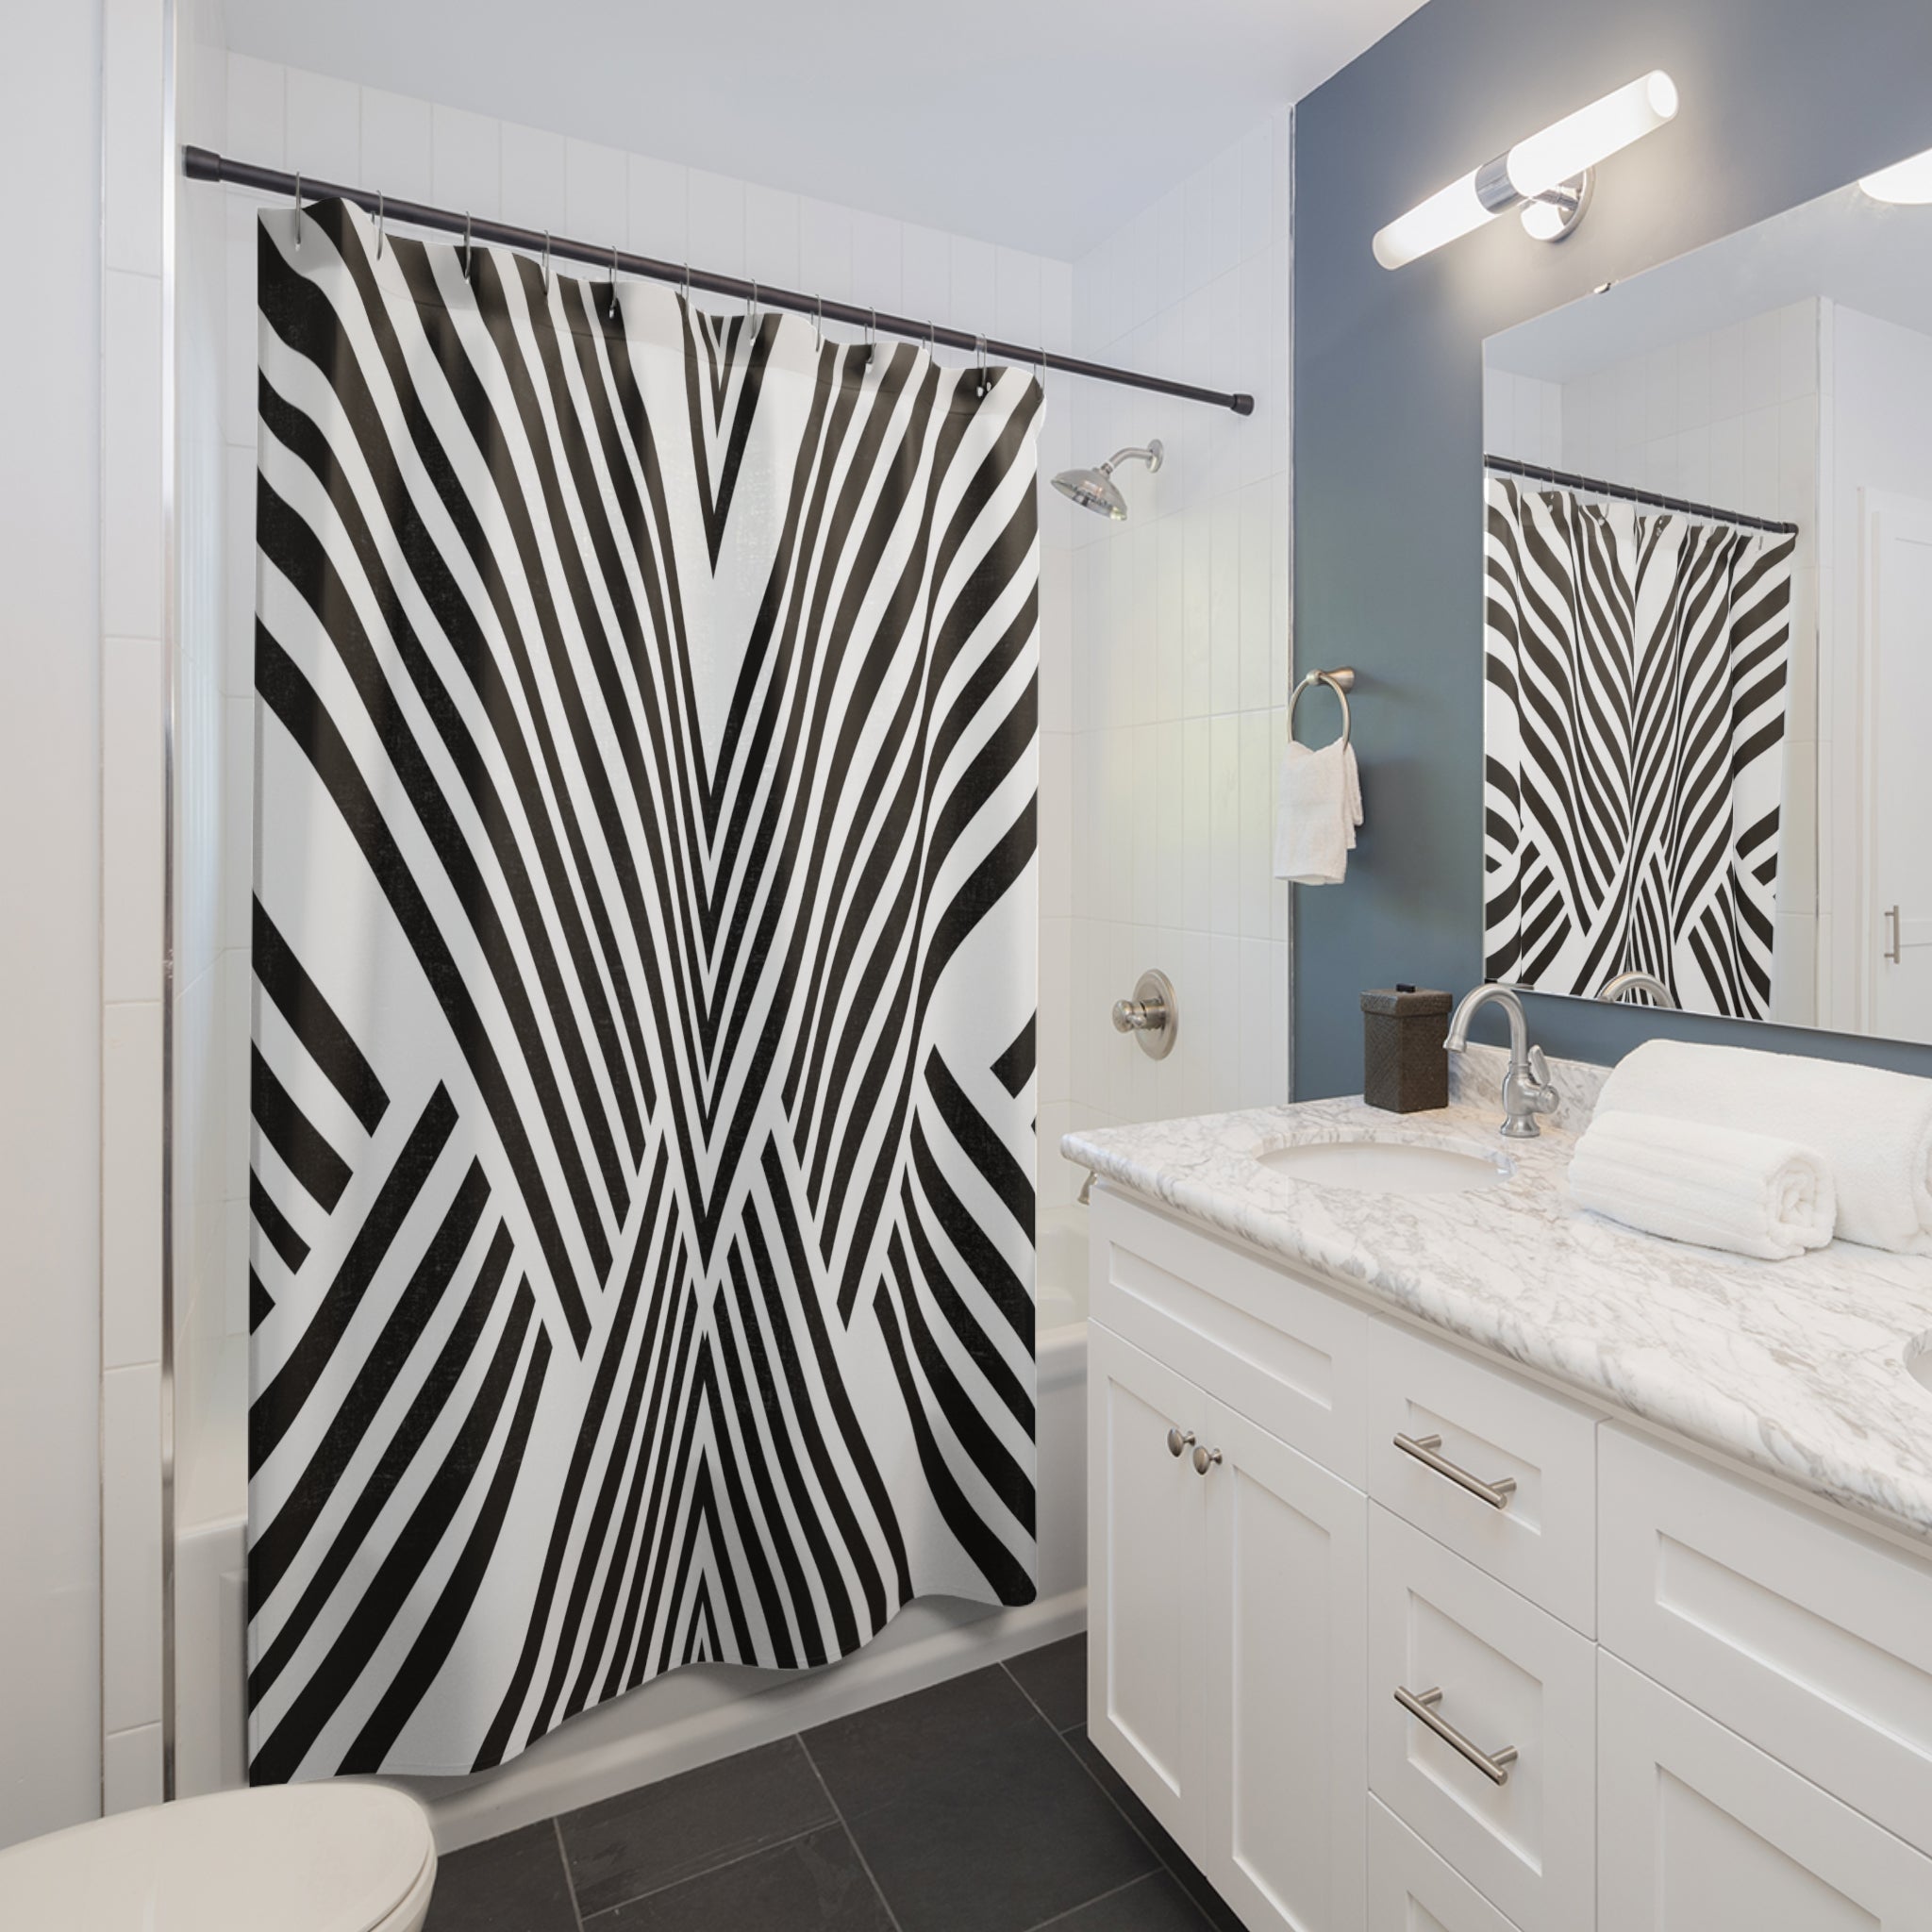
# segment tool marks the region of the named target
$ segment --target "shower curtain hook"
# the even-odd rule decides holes
[[[819,294],[814,296],[814,322],[815,348],[823,349],[823,296]]]
[[[303,217],[302,175],[298,169],[294,176],[295,246],[295,252],[299,253],[302,247],[304,224]]]
[[[550,292],[551,275],[551,245],[550,233],[546,228],[544,235],[541,262],[542,270],[542,290],[546,300]]]
[[[683,298],[688,308],[691,300],[691,274],[688,260],[683,265]]]
[[[983,334],[975,334],[978,382],[976,394],[982,399],[988,391],[987,340]]]
[[[758,325],[760,318],[758,280],[754,279],[751,283],[750,293],[745,313],[745,319],[748,325],[754,329]]]
[[[378,191],[378,206],[376,217],[376,227],[377,241],[376,257],[378,260],[382,258],[385,240],[386,200],[383,192]]]
[[[1039,382],[1043,397],[1045,393],[1048,369],[1048,353],[1042,345],[1040,352]]]
[[[609,281],[608,318],[615,321],[618,315],[618,265],[620,250],[618,244],[613,244]]]
[[[868,311],[870,317],[866,340],[866,366],[869,370],[873,366],[875,355],[876,334],[876,309],[873,308]]]
[[[473,265],[472,232],[472,224],[470,212],[466,209],[464,220],[463,243],[463,261],[462,275],[467,284],[471,279]]]

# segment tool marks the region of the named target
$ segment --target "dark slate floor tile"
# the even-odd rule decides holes
[[[999,1666],[990,1666],[804,1733],[804,1742],[839,1807],[847,1820],[898,1795],[908,1778],[957,1761],[962,1756],[1012,1732],[1046,1728],[1028,1698]]]
[[[1056,1729],[1063,1731],[1085,1724],[1087,1717],[1087,1641],[1085,1632],[1008,1659],[1005,1667]]]
[[[554,1825],[547,1821],[440,1857],[425,1932],[576,1932],[577,1921]]]
[[[588,1932],[891,1932],[891,1921],[843,1827],[835,1824],[584,1921]]]
[[[1084,1724],[1067,1733],[1067,1740],[1100,1788],[1111,1799],[1209,1922],[1222,1932],[1243,1932],[1241,1921],[1092,1742]]]
[[[1052,1922],[1040,1932],[1206,1932],[1208,1923],[1171,1874],[1162,1870]]]
[[[796,1739],[786,1739],[564,1815],[558,1822],[580,1911],[585,1917],[686,1879],[837,1820],[824,1788]]]
[[[950,1754],[935,1754],[922,1763],[898,1762],[891,1786],[872,1789],[866,1809],[846,1812],[847,1824],[903,1932],[1022,1932],[1156,1869],[1156,1857],[1053,1730],[1035,1714],[1029,1724],[981,1730]]]

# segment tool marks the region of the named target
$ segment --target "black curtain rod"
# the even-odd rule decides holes
[[[1485,455],[1483,459],[1485,470],[1554,485],[1588,494],[1602,495],[1772,533],[1795,536],[1800,528],[1795,523],[1772,521],[1717,508],[1499,457]]]
[[[912,319],[622,251],[599,244],[553,236],[504,223],[241,161],[189,144],[183,150],[183,173],[191,180],[226,183],[291,199],[299,192],[305,202],[339,198],[399,223],[533,252],[541,252],[618,274],[671,283],[939,345],[977,352],[1003,362],[1059,372],[1224,408],[1244,417],[1254,413],[1252,394],[1216,391],[974,335]]]

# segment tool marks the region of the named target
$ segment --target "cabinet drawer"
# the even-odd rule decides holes
[[[1388,1507],[1587,1635],[1595,1632],[1595,1415],[1384,1320],[1370,1324],[1366,1373],[1368,1491]]]
[[[1602,1430],[1601,1508],[1602,1641],[1606,1647],[1921,1849],[1932,1853],[1932,1566],[1629,1431],[1613,1425]]]
[[[1379,1507],[1371,1508],[1368,1721],[1371,1790],[1524,1932],[1572,1932],[1590,1924],[1594,1884],[1595,1649],[1576,1632]],[[1474,1751],[1498,1762],[1500,1783],[1396,1700],[1396,1690],[1441,1693],[1429,1707]]]
[[[1912,1932],[1932,1926],[1932,1861],[1607,1653],[1600,1653],[1602,1724],[1599,1932]]]
[[[1151,1356],[1174,1367],[1278,1438],[1358,1487],[1362,1486],[1361,1360],[1368,1317],[1335,1294],[1111,1193],[1094,1197],[1090,1245],[1091,1315]]]
[[[1390,1812],[1377,1798],[1368,1798],[1368,1932],[1516,1932],[1505,1916]]]

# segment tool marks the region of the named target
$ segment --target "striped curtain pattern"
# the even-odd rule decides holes
[[[1485,683],[1485,976],[1546,991],[1591,995],[1625,970],[1654,974],[1686,1009],[1760,1019],[1770,1014],[1784,763],[1793,538],[1584,500],[1566,491],[1531,491],[1497,475],[1487,484]]]
[[[801,1669],[853,1652],[922,1592],[1013,1605],[1034,1596],[1033,1215],[1039,385],[1023,370],[943,371],[921,349],[823,342],[808,319],[699,313],[674,291],[564,277],[511,254],[388,239],[337,202],[260,220],[248,1679],[252,1777],[472,1771],[502,1762],[575,1713],[694,1659]]]

